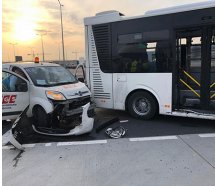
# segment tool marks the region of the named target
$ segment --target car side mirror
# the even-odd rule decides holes
[[[85,81],[83,77],[79,77],[78,79],[77,77],[78,81],[79,81],[83,83],[85,83]]]

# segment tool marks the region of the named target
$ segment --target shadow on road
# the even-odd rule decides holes
[[[146,121],[140,120],[130,117],[128,113],[121,111],[102,109],[97,109],[96,114],[95,122],[93,131],[91,133],[79,136],[60,137],[48,136],[40,135],[35,133],[24,140],[24,143],[42,143],[53,142],[74,141],[97,140],[102,139],[106,139],[110,138],[105,134],[105,129],[109,127],[113,128],[118,126],[122,126],[128,130],[125,138],[140,137],[160,136],[175,135],[195,134],[206,133],[215,133],[215,122],[211,120],[196,119],[179,117],[165,116],[161,116],[163,115],[157,116],[154,120]],[[107,121],[115,117],[119,117],[119,122],[110,125],[101,130],[100,132],[96,133],[96,128],[106,121]],[[9,125],[2,127],[6,129]],[[121,124],[120,121],[126,121]]]

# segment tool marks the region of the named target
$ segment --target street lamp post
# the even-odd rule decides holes
[[[13,45],[14,58],[15,63],[16,62],[16,58],[15,49],[15,45],[17,45],[17,43],[9,43],[9,44]]]
[[[61,29],[62,41],[62,45],[63,57],[63,61],[65,61],[65,57],[64,48],[64,42],[63,29],[62,15],[62,8],[61,7],[63,6],[60,2],[60,0],[58,0],[60,7],[61,20]]]
[[[29,47],[31,50],[30,54],[26,54],[29,55],[33,56],[32,57],[32,61],[34,61],[35,57],[35,55],[33,47]]]
[[[60,49],[60,42],[55,42],[58,46],[58,52],[59,62],[60,60],[60,52],[61,54]]]
[[[44,48],[43,41],[43,36],[47,34],[48,33],[43,33],[45,34],[38,34],[36,35],[40,35],[41,39],[42,51],[43,59],[43,63],[45,60]]]

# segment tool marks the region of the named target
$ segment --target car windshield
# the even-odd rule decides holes
[[[31,67],[25,68],[26,71],[30,77],[33,82],[35,86],[48,87],[61,85],[68,84],[76,83],[78,82],[74,76],[67,70],[64,68],[60,66],[41,66],[37,67]]]

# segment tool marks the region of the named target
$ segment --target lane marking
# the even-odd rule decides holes
[[[58,141],[57,146],[63,146],[80,145],[84,145],[101,144],[106,144],[107,142],[107,140],[93,140],[91,141],[83,141],[63,142],[59,142]],[[148,137],[132,138],[128,138],[130,142],[151,141],[168,140],[174,140],[179,138],[176,136],[158,136],[156,137]],[[2,145],[2,150],[6,150],[8,149],[15,148],[14,146],[10,145],[5,146],[4,144],[7,144],[9,141],[10,135],[10,131],[9,131],[2,136],[2,141],[3,147]],[[204,138],[213,138],[215,137],[215,133],[207,134],[197,134],[199,137]],[[22,146],[25,148],[32,148],[36,146],[36,144],[23,144]],[[40,144],[44,144],[45,147],[49,147],[52,146],[52,143],[37,143]]]
[[[22,147],[27,148],[31,148],[35,147],[36,144],[23,144]]]
[[[46,143],[45,146],[48,147],[52,145],[52,143]]]
[[[215,137],[215,133],[211,133],[213,134],[199,134],[199,137],[204,138],[208,138]]]
[[[153,141],[164,140],[168,140],[179,139],[175,136],[161,136],[157,137],[148,137],[134,138],[129,138],[129,141],[133,142],[144,141]]]
[[[11,130],[8,130],[2,137],[2,145],[6,145],[10,140]]]
[[[62,146],[77,145],[84,145],[99,144],[106,144],[107,142],[107,140],[95,140],[93,141],[83,141],[69,142],[61,142],[57,143],[57,146]]]

